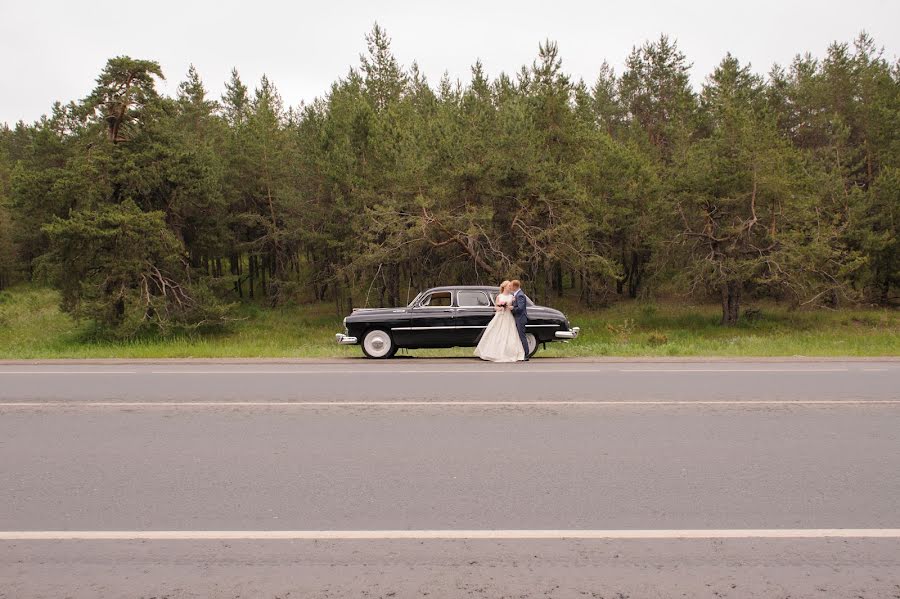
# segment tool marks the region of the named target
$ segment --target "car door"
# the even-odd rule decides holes
[[[457,309],[456,320],[458,345],[467,346],[473,346],[477,344],[484,330],[494,315],[493,301],[485,291],[477,290],[457,290]]]
[[[407,341],[403,344],[408,347],[451,347],[456,345],[455,336],[455,320],[456,310],[453,304],[453,291],[433,291],[427,293],[410,309],[408,325],[396,330]]]

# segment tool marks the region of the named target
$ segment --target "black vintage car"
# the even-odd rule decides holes
[[[498,292],[496,287],[478,286],[435,287],[421,293],[405,308],[354,309],[352,314],[344,319],[345,332],[336,335],[337,343],[348,345],[361,345],[364,354],[370,358],[390,358],[401,348],[439,348],[476,346],[481,335],[494,314],[494,300]],[[529,356],[534,354],[539,344],[577,338],[580,328],[571,326],[567,318],[558,310],[536,305],[529,300],[527,305]]]

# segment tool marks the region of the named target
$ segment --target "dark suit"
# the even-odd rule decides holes
[[[525,359],[527,360],[530,352],[526,335],[526,327],[528,319],[527,310],[527,300],[523,291],[519,290],[515,295],[513,305],[511,310],[515,320],[518,333],[525,352]]]

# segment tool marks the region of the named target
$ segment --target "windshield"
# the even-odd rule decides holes
[[[408,305],[407,307],[413,307],[419,300],[422,295],[423,292],[419,292],[415,297]]]

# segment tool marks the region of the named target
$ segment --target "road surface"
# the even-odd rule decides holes
[[[0,597],[605,597],[900,597],[900,361],[609,363],[535,361],[529,364],[493,365],[471,360],[412,360],[382,362],[268,364],[154,363],[0,364]]]

